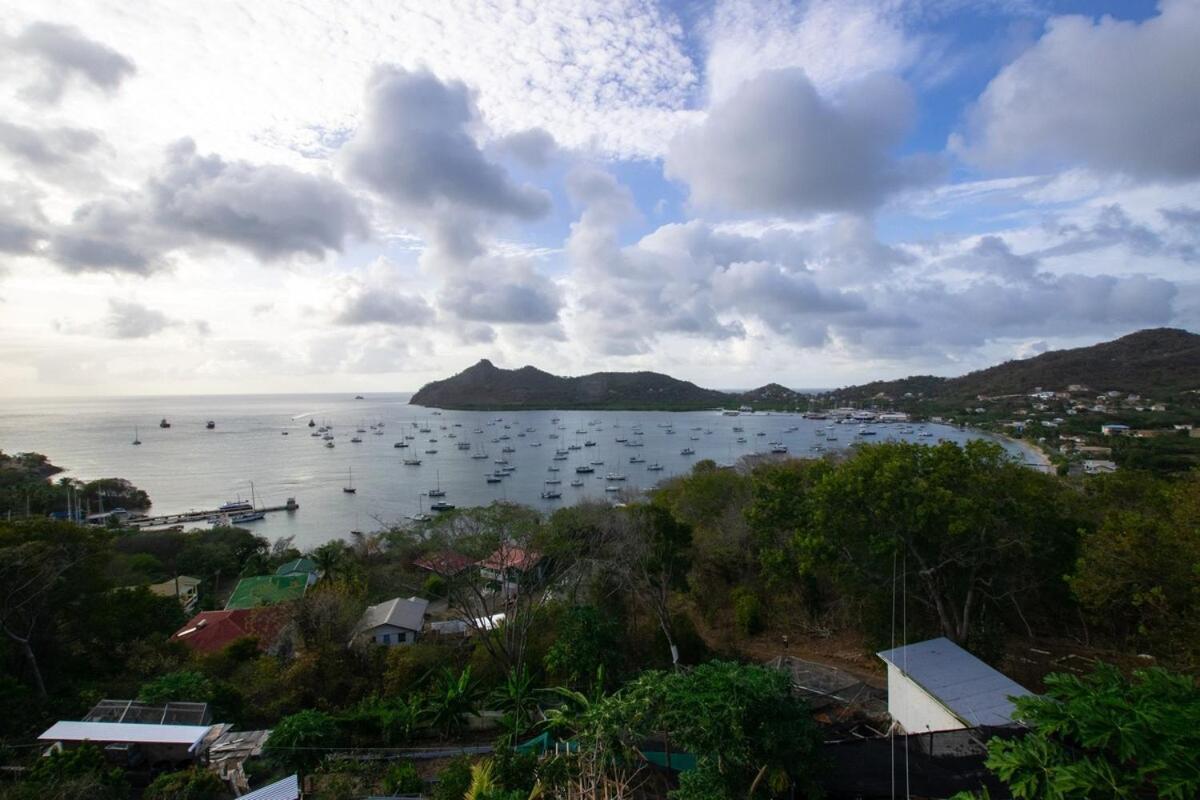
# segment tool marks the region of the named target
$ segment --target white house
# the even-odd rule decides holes
[[[424,625],[425,614],[429,603],[424,598],[411,597],[407,599],[397,598],[367,608],[355,629],[354,639],[368,639],[378,644],[388,646],[412,643],[417,640]]]
[[[888,710],[894,722],[910,734],[988,726],[1013,725],[1013,703],[1009,698],[1033,694],[944,637],[877,653],[887,663],[888,681]]]

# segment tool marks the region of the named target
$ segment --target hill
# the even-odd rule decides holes
[[[409,401],[416,405],[452,409],[560,409],[687,410],[719,407],[737,401],[737,396],[708,389],[655,372],[602,372],[576,377],[556,376],[531,366],[513,370],[501,369],[484,359],[471,367],[449,378],[425,384]]]
[[[955,378],[916,376],[894,381],[881,381],[838,390],[837,396],[849,400],[867,399],[881,394],[894,398],[904,397],[906,393],[930,399],[957,402],[982,395],[991,397],[1027,393],[1040,386],[1048,390],[1063,390],[1076,383],[1098,392],[1111,390],[1157,397],[1165,397],[1200,388],[1200,336],[1181,329],[1160,328],[1143,330],[1114,340],[1086,347],[1047,352],[1031,358],[1010,361]]]

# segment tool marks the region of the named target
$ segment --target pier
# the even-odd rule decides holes
[[[233,516],[228,512],[224,512],[217,509],[212,510],[194,511],[172,514],[149,516],[134,516],[129,518],[128,523],[132,527],[145,528],[176,525],[207,521],[210,517],[223,516]],[[253,508],[254,512],[270,513],[275,512],[292,512],[298,510],[299,506],[294,498],[289,498],[285,505]]]

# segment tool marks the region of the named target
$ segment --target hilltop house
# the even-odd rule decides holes
[[[417,640],[424,626],[425,616],[429,602],[423,598],[411,597],[407,599],[396,598],[367,608],[355,629],[353,640],[368,640],[381,645],[389,646],[413,643]]]
[[[198,590],[201,583],[200,579],[188,576],[177,576],[173,578],[147,587],[154,595],[166,597],[176,597],[183,607],[184,611],[190,613],[194,608],[198,600]]]
[[[528,577],[541,578],[543,563],[543,554],[507,544],[499,548],[485,559],[479,563],[481,575],[486,579],[503,582],[516,582]]]
[[[887,665],[888,683],[888,711],[894,723],[909,734],[1014,724],[1012,697],[1028,696],[1032,693],[944,637],[883,651],[877,654]]]

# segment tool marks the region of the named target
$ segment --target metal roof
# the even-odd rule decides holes
[[[167,744],[186,745],[191,752],[198,746],[212,727],[207,725],[164,725],[135,723],[59,721],[38,737],[42,741],[78,742],[87,741],[110,743]]]
[[[879,657],[899,670],[969,726],[997,726],[1011,724],[1014,707],[1009,696],[1031,696],[1031,692],[945,638],[942,637],[877,653]]]
[[[359,631],[367,631],[384,624],[419,632],[423,629],[425,611],[430,603],[422,598],[412,597],[408,599],[398,598],[368,607],[360,620]]]
[[[300,789],[298,776],[294,774],[281,780],[245,794],[238,800],[300,800]]]

